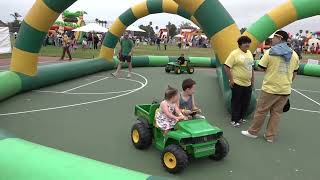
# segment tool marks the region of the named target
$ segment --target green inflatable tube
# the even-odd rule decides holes
[[[0,94],[0,101],[12,96],[20,92],[25,92],[60,83],[69,80],[81,77],[103,71],[111,70],[115,68],[119,62],[118,58],[114,56],[114,62],[110,62],[102,59],[94,59],[74,61],[74,62],[46,65],[39,67],[37,76],[29,76],[18,73],[8,71],[0,73]],[[160,56],[134,56],[132,59],[132,63],[134,67],[161,67],[165,66],[169,62],[176,61],[178,57]],[[216,60],[212,58],[194,57],[186,58],[190,59],[194,66],[199,67],[215,67],[216,63]],[[127,67],[126,62],[123,67]]]
[[[142,173],[118,167],[83,157],[39,145],[17,138],[6,138],[1,140],[0,141],[0,167],[1,171],[0,175],[0,179],[13,180],[23,180],[27,179],[38,180],[55,180],[59,179],[68,180],[91,180],[114,179],[147,180],[158,179],[158,178]],[[0,134],[1,137],[5,136]]]
[[[308,64],[306,64],[303,69],[303,74],[309,76],[311,76],[320,77],[320,65]]]
[[[4,72],[1,72],[0,75],[0,100],[2,100],[14,95],[20,92],[21,88],[21,81],[19,77],[16,73],[8,71]]]

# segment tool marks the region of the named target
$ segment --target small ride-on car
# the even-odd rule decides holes
[[[135,114],[138,118],[131,130],[131,139],[133,144],[136,148],[141,150],[149,148],[153,143],[156,149],[162,151],[161,158],[163,167],[170,173],[178,173],[186,168],[190,158],[200,158],[207,157],[219,161],[226,157],[229,151],[229,145],[227,141],[223,136],[223,131],[217,127],[212,126],[206,119],[197,119],[182,121],[178,122],[173,130],[169,131],[166,135],[156,126],[155,115],[159,108],[159,103],[153,103],[151,104],[135,105]]]
[[[176,73],[176,74],[180,74],[186,72],[190,74],[193,74],[194,72],[194,67],[191,65],[190,60],[187,60],[183,63],[185,64],[180,64],[180,62],[170,62],[166,65],[165,70],[168,74],[169,73],[172,71]]]

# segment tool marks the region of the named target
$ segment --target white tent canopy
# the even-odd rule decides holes
[[[9,28],[7,27],[0,27],[0,54],[9,53],[11,53],[11,43],[10,39]]]
[[[140,32],[147,32],[145,31],[142,29],[141,29],[138,27],[132,25],[130,26],[126,29],[127,31]]]
[[[71,31],[82,32],[108,32],[108,29],[99,25],[95,23],[90,23],[86,25],[76,29],[75,29]]]

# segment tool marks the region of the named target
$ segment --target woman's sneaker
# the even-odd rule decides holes
[[[253,138],[254,138],[254,139],[258,137],[258,136],[250,134],[249,131],[242,131],[241,134],[248,137]]]
[[[246,123],[248,121],[245,119],[241,119],[240,122],[242,124]]]
[[[240,127],[240,123],[239,123],[232,121],[231,120],[231,125],[234,127],[239,128]]]
[[[273,139],[268,139],[266,135],[264,133],[264,138],[267,142],[272,143],[274,142]]]

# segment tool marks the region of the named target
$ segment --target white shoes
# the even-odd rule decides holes
[[[237,123],[233,121],[232,120],[231,125],[234,127],[239,128],[240,127],[240,123]]]
[[[275,142],[274,141],[267,138],[265,134],[264,133],[264,137],[267,142],[271,143]]]
[[[248,121],[245,119],[241,119],[240,122],[242,124],[246,123]]]
[[[115,72],[110,74],[112,75],[112,76],[116,78],[117,78],[119,74]],[[131,73],[128,73],[127,78],[131,78],[132,77]]]
[[[254,139],[258,137],[258,136],[250,134],[248,131],[242,131],[241,134],[248,137],[253,138],[254,138]]]
[[[115,72],[110,74],[113,75],[111,76],[118,77],[118,74]]]

